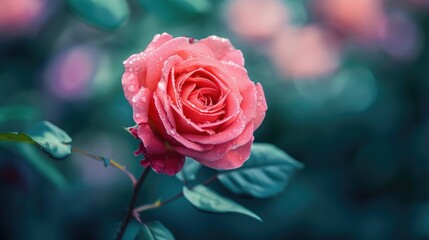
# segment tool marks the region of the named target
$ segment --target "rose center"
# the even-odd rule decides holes
[[[196,100],[198,100],[199,106],[200,104],[203,106],[211,106],[217,103],[218,101],[218,90],[210,88],[198,88],[190,95],[190,99]]]
[[[223,85],[221,80],[215,75],[203,68],[199,68],[191,72],[184,73],[178,72],[174,79],[176,79],[174,85],[175,93],[171,91],[171,94],[177,94],[176,102],[178,107],[180,108],[187,120],[189,120],[197,124],[206,124],[209,122],[215,122],[221,120],[225,114],[224,103],[229,90]]]
[[[196,72],[188,77],[184,82],[181,89],[181,93],[182,99],[186,99],[190,103],[196,107],[201,109],[205,109],[212,106],[217,104],[222,94],[220,89],[215,79],[212,79],[213,77],[206,73],[202,72]]]

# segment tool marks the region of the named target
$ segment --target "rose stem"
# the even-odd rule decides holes
[[[109,159],[109,164],[114,167],[118,169],[127,174],[132,182],[133,186],[135,186],[137,182],[137,181],[133,174],[127,170],[126,170],[125,166],[123,166],[111,159]],[[72,147],[72,151],[76,153],[80,154],[89,158],[96,159],[94,160],[100,161],[104,161],[105,158],[90,153],[86,151],[76,147]]]
[[[149,204],[146,204],[136,208],[133,211],[136,216],[138,216],[137,214],[144,211],[161,207],[183,196],[183,192],[181,192],[166,200],[161,202],[157,201],[153,203]],[[217,179],[218,175],[219,174],[215,174],[202,183],[202,185],[207,185]],[[191,190],[194,187],[190,187]]]
[[[130,202],[128,206],[128,210],[123,222],[122,223],[120,227],[119,231],[116,237],[116,240],[121,240],[125,232],[127,227],[130,220],[133,215],[133,211],[137,200],[139,190],[149,172],[150,172],[150,167],[146,167],[148,168],[145,168],[136,184],[135,185],[133,189],[132,198],[131,196]]]

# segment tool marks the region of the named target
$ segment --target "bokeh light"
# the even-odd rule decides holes
[[[36,24],[40,19],[46,10],[46,0],[2,0],[0,3],[0,35],[12,35],[17,34],[35,27]]]
[[[226,11],[226,20],[232,31],[244,38],[251,40],[265,40],[270,38],[278,32],[281,28],[289,19],[289,11],[284,3],[279,0],[234,0],[229,2]]]
[[[95,74],[97,66],[97,60],[96,50],[86,46],[78,46],[65,51],[52,59],[51,62],[46,71],[46,83],[49,90],[55,95],[60,98],[66,99],[75,98],[80,98],[88,96],[91,92],[90,84]]]
[[[270,53],[274,62],[278,67],[281,73],[287,76],[300,79],[310,79],[325,75],[336,69],[339,63],[339,47],[329,35],[329,33],[318,26],[306,26],[304,27],[286,27],[280,31],[275,37],[271,46]]]

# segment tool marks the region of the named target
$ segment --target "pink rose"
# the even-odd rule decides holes
[[[165,33],[160,35],[156,35],[144,52],[130,56],[124,63],[125,69],[122,79],[122,83],[126,98],[132,106],[134,120],[138,126],[132,131],[143,143],[138,153],[143,153],[146,157],[141,163],[146,166],[151,166],[156,172],[173,175],[182,169],[184,161],[184,156],[188,156],[206,166],[217,169],[231,169],[240,167],[248,159],[253,139],[253,133],[260,125],[265,116],[267,108],[262,86],[251,81],[244,66],[244,60],[241,52],[233,47],[229,40],[213,36],[197,41],[190,38],[182,37],[174,38],[170,35]]]

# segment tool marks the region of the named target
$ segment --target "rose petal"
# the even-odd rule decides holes
[[[172,56],[165,62],[162,71],[162,75],[157,87],[156,93],[159,98],[161,102],[168,119],[173,128],[176,128],[176,125],[174,117],[173,112],[170,106],[170,102],[172,101],[171,96],[173,97],[178,95],[178,92],[176,92],[174,84],[174,70],[173,66],[180,62],[181,58],[177,56]],[[178,99],[175,100],[178,101]]]
[[[176,54],[184,59],[197,58],[197,59],[202,58],[215,58],[211,49],[207,46],[203,44],[197,42],[190,45],[184,49],[179,51],[178,50]]]
[[[147,159],[141,161],[141,164],[146,167],[151,166],[154,171],[159,174],[166,174],[172,176],[179,172],[183,168],[185,159],[185,156],[182,155],[178,153],[171,151],[170,151],[163,154],[155,155],[149,155],[148,154]]]
[[[249,142],[242,146],[235,149],[232,149],[227,152],[223,157],[215,161],[200,161],[200,163],[208,167],[226,170],[233,169],[241,167],[244,163],[246,161],[249,159],[251,153],[251,149],[253,141],[253,137]]]
[[[231,61],[239,65],[240,66],[244,66],[244,59],[241,51],[234,48],[234,47],[228,39],[215,36],[211,36],[206,38],[199,41],[197,42],[203,44],[209,47],[213,53],[216,58],[217,59],[223,61]]]
[[[145,86],[146,80],[146,56],[147,53],[152,51],[173,38],[172,36],[166,33],[155,35],[151,42],[143,52],[139,54],[135,54],[131,55],[128,59],[124,61],[125,72],[122,78],[122,84],[126,98],[132,106],[131,100],[134,96],[140,88],[140,87]]]
[[[148,52],[153,51],[153,50],[158,48],[165,43],[170,40],[174,38],[173,37],[167,33],[164,33],[160,34],[156,34],[153,39],[149,44],[145,50],[144,51],[144,52]]]
[[[133,115],[134,121],[138,124],[147,123],[148,121],[149,102],[151,99],[152,93],[147,89],[143,87],[139,91],[132,99],[131,101],[133,109]]]
[[[239,107],[243,110],[243,114],[247,117],[249,121],[256,117],[257,99],[257,92],[255,84],[250,80],[248,75],[246,69],[242,67],[235,64],[228,63],[223,65],[228,73],[230,73],[231,78],[235,83],[241,96],[242,96],[242,100]]]
[[[184,155],[189,156],[198,161],[210,162],[219,160],[219,159],[224,157],[224,156],[229,150],[237,148],[246,144],[253,139],[253,131],[254,133],[253,123],[249,123],[242,131],[237,130],[239,136],[235,138],[230,141],[220,144],[214,145],[210,151],[206,152],[195,151],[191,149],[186,148],[179,146],[172,147],[178,152]],[[212,137],[210,136],[206,136],[207,138]]]
[[[257,113],[255,118],[253,121],[255,130],[260,126],[264,118],[265,118],[266,112],[268,108],[265,97],[263,89],[261,84],[259,83],[256,84],[257,98],[257,107],[256,111]]]
[[[194,134],[184,134],[184,137],[194,142],[197,142],[203,144],[221,144],[230,141],[238,136],[247,124],[257,118],[258,123],[258,127],[263,118],[263,113],[259,114],[257,112],[257,104],[258,97],[257,95],[258,91],[254,83],[249,78],[245,69],[235,64],[226,63],[228,64],[224,64],[225,72],[229,73],[229,78],[228,82],[235,83],[239,96],[243,96],[239,103],[238,110],[242,110],[238,118],[229,125],[222,123],[224,127],[217,130],[216,134],[209,136],[205,136]],[[265,99],[262,95],[261,104],[266,107]],[[225,105],[229,107],[238,105],[229,102]],[[216,73],[220,75],[222,73]]]
[[[183,134],[183,136],[193,142],[204,144],[221,144],[230,141],[234,139],[242,132],[246,125],[249,121],[247,120],[246,116],[237,112],[236,114],[232,115],[228,118],[221,121],[227,121],[231,120],[231,123],[224,128],[226,129],[218,129],[218,132],[210,136],[193,134]],[[206,126],[210,126],[210,124],[206,124]]]
[[[138,136],[142,141],[147,152],[151,154],[162,154],[166,152],[167,150],[165,145],[154,133],[150,127],[149,124],[140,124],[138,127]]]
[[[170,57],[175,55],[179,51],[184,49],[190,45],[188,38],[182,37],[178,37],[166,42],[154,50],[145,54],[145,60],[147,68],[145,80],[142,84],[151,90],[151,91],[155,91],[157,87],[161,74],[161,70],[164,66],[164,62]]]
[[[182,111],[172,104],[171,107],[175,112],[175,114],[174,114],[177,127],[180,131],[182,135],[185,134],[208,134],[212,134],[211,130],[204,129],[199,126],[184,115],[183,111]]]
[[[157,95],[154,95],[154,102],[153,100],[155,111],[157,112],[156,116],[158,117],[154,119],[154,122],[157,129],[157,131],[158,129],[165,139],[174,140],[181,144],[187,148],[197,151],[206,151],[210,150],[213,146],[203,146],[203,145],[192,142],[182,136],[176,129],[172,127],[171,123],[168,120],[165,112],[161,105],[160,101]]]
[[[127,71],[123,74],[122,79],[122,84],[125,96],[129,103],[132,105],[132,101],[131,101],[134,96],[138,91],[140,86],[139,83],[138,76],[136,73]]]

